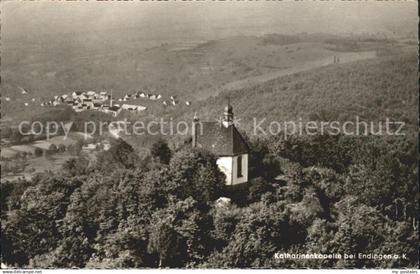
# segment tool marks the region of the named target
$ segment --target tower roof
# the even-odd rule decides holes
[[[197,126],[202,126],[202,130],[198,129],[197,132],[197,147],[202,148],[208,150],[218,156],[232,156],[241,154],[245,154],[249,152],[249,148],[242,136],[233,124],[226,127],[218,122],[202,122]]]
[[[233,111],[233,107],[228,103],[225,107],[225,112],[232,112]]]

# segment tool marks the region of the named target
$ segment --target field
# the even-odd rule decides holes
[[[29,179],[36,173],[47,171],[60,171],[64,162],[75,156],[70,153],[70,147],[76,144],[79,140],[84,141],[83,137],[76,132],[72,132],[65,138],[62,136],[56,136],[51,138],[46,141],[45,140],[31,141],[33,142],[17,145],[1,145],[1,154],[2,158],[1,165],[4,172],[2,175],[2,179],[7,179],[11,180],[23,177]],[[48,150],[51,144],[54,144],[57,148],[63,145],[69,150],[64,152],[58,151],[41,155],[36,155],[35,148],[37,147]]]
[[[62,169],[62,165],[69,159],[75,157],[67,153],[60,153],[62,154],[57,154],[43,158],[31,158],[26,161],[25,165],[25,169],[21,172],[18,173],[2,174],[2,179],[11,181],[15,179],[21,178],[25,178],[26,180],[30,180],[34,174],[46,171],[58,172]],[[5,164],[2,160],[1,164],[2,166]]]

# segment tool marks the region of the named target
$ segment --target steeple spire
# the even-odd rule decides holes
[[[228,97],[228,103],[224,110],[223,119],[222,123],[225,128],[226,126],[226,128],[232,125],[233,125],[233,109],[230,103],[230,97]]]

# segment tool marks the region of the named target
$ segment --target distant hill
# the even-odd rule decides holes
[[[174,115],[178,119],[191,119],[196,112],[203,119],[213,119],[219,117],[229,97],[237,117],[241,119],[240,126],[246,129],[250,128],[254,117],[261,119],[265,118],[269,121],[285,121],[292,120],[296,121],[301,117],[303,121],[312,120],[333,121],[331,120],[345,121],[353,118],[357,115],[363,119],[373,121],[380,121],[388,117],[392,119],[401,120],[412,126],[416,126],[418,80],[417,79],[417,62],[414,54],[403,54],[346,64],[337,64],[314,70],[278,78],[256,86],[232,91],[223,92],[217,96],[195,105],[184,113],[180,112]]]
[[[274,121],[334,121],[344,122],[349,120],[353,122],[357,115],[361,120],[374,122],[383,121],[387,118],[405,122],[408,130],[413,133],[417,124],[417,93],[418,89],[417,74],[417,64],[414,53],[403,53],[387,56],[381,56],[375,59],[363,60],[345,64],[333,64],[320,68],[289,75],[237,90],[226,90],[204,100],[194,102],[191,106],[181,105],[174,108],[170,107],[166,109],[159,105],[140,115],[124,115],[116,119],[140,120],[145,122],[162,118],[166,121],[181,121],[191,122],[193,117],[196,112],[202,121],[213,120],[221,117],[223,110],[229,98],[234,108],[235,115],[239,120],[239,128],[251,135],[255,117],[258,121],[265,120],[261,127],[267,126],[269,122]],[[189,136],[152,136],[145,135],[139,136],[123,137],[138,151],[146,150],[159,137],[171,139],[174,145],[179,145],[181,140],[186,140]],[[87,113],[80,113],[77,117],[90,119]],[[94,120],[106,118],[97,116]]]
[[[336,64],[313,70],[282,77],[242,89],[223,91],[217,95],[195,103],[191,107],[183,106],[169,110],[156,109],[149,111],[147,115],[132,118],[143,121],[157,120],[162,119],[167,122],[185,121],[189,124],[196,113],[202,121],[213,121],[221,117],[229,97],[234,109],[235,117],[239,119],[239,128],[251,136],[255,117],[258,121],[265,119],[262,128],[266,127],[272,121],[282,122],[287,121],[338,121],[342,123],[346,121],[354,121],[357,115],[361,121],[384,122],[386,118],[395,121],[402,121],[406,123],[405,128],[410,135],[416,132],[418,92],[417,65],[415,53],[403,53],[386,57],[382,56],[376,59],[364,60],[346,64]],[[159,137],[170,139],[174,146],[180,145],[183,141],[187,140],[189,136],[152,136],[145,135],[126,137],[126,140],[138,150],[144,150]]]
[[[2,100],[2,115],[23,120],[25,115],[30,117],[47,109],[40,106],[42,101],[50,100],[53,96],[78,90],[112,90],[115,97],[147,88],[152,89],[163,96],[161,101],[147,105],[153,114],[171,113],[189,101],[199,101],[218,94],[228,86],[232,89],[238,89],[237,83],[266,75],[276,75],[280,72],[289,70],[293,72],[300,67],[307,67],[316,62],[332,62],[334,56],[343,56],[368,51],[375,51],[380,56],[382,51],[389,55],[389,51],[400,52],[407,48],[415,48],[405,42],[391,39],[385,41],[374,37],[355,36],[351,38],[336,35],[316,34],[285,35],[272,34],[259,36],[238,36],[208,41],[188,41],[156,44],[152,47],[146,47],[142,39],[133,37],[133,41],[126,44],[115,41],[111,43],[95,43],[91,41],[82,44],[68,35],[60,39],[52,39],[48,44],[34,43],[9,43],[2,46],[2,95],[11,101]],[[163,106],[162,101],[168,100],[170,96],[177,96],[180,103],[176,108]],[[21,94],[21,88],[27,90],[28,94]]]

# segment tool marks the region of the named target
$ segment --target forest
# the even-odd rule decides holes
[[[223,92],[202,102],[194,105],[187,111],[171,114],[175,117],[179,116],[183,119],[191,119],[196,112],[201,119],[211,119],[219,116],[222,109],[213,106],[225,106],[229,98],[233,106],[236,116],[240,119],[240,126],[245,130],[251,130],[253,118],[260,119],[264,118],[270,121],[296,121],[300,118],[304,121],[344,121],[353,120],[356,115],[365,121],[384,121],[386,117],[396,120],[405,122],[407,126],[413,127],[417,126],[418,82],[418,68],[415,51],[406,53],[390,54],[374,59],[345,64],[331,65],[318,69],[283,77],[254,86],[233,91]]]
[[[18,124],[23,121],[47,123],[51,121],[71,123],[71,133],[81,137],[69,146],[54,146],[1,158],[1,268],[70,269],[80,268],[97,269],[158,268],[207,269],[257,268],[261,269],[320,268],[361,269],[384,268],[419,269],[419,127],[419,98],[418,27],[414,1],[395,3],[345,3],[341,1],[308,1],[280,6],[280,1],[227,1],[221,5],[180,1],[140,3],[67,3],[58,1],[1,1],[1,94],[0,145],[3,152],[15,145],[30,146],[37,141],[48,141],[48,134],[24,135],[18,131]],[[155,121],[191,122],[196,114],[200,121],[214,121],[221,116],[228,101],[232,105],[235,124],[249,146],[248,183],[238,186],[225,186],[225,175],[216,164],[219,156],[192,146],[191,135],[132,135],[109,131],[89,137],[84,126],[87,122],[141,121],[145,124]],[[357,118],[364,122],[398,121],[404,124],[402,135],[294,134],[253,134],[253,119],[280,122],[348,122]],[[44,106],[55,96],[88,90],[112,94],[116,104],[139,104],[148,108],[138,113],[121,112],[117,117],[91,110],[75,113],[70,106]],[[142,98],[126,102],[117,100],[138,92],[159,94],[159,101]],[[329,258],[294,259],[280,254],[335,255]],[[48,163],[42,170],[34,163]]]
[[[216,166],[216,156],[204,151],[191,148],[190,139],[179,136],[170,140],[157,140],[156,136],[150,136],[150,148],[139,151],[141,140],[135,142],[115,141],[109,151],[101,151],[94,162],[80,155],[67,161],[60,172],[41,172],[30,181],[1,181],[1,246],[3,263],[16,267],[156,268],[418,268],[418,152],[416,133],[417,88],[417,63],[411,54],[400,54],[363,62],[292,75],[229,94],[236,116],[242,119],[239,127],[244,133],[250,147],[249,181],[245,188],[233,189],[224,186],[224,176]],[[405,136],[350,136],[342,135],[262,136],[251,135],[248,129],[252,117],[265,117],[269,120],[295,120],[300,117],[306,120],[327,121],[352,119],[356,115],[367,121],[383,121],[386,117],[406,122]],[[393,254],[400,257],[382,260],[360,259],[332,259],[298,260],[275,258],[278,253],[303,254]],[[175,120],[192,118],[195,111],[203,118],[216,117],[220,110],[213,106],[224,106],[227,94],[222,93],[194,106],[187,112],[175,113]],[[231,197],[231,203],[218,203],[218,197]]]
[[[251,148],[250,159],[250,180],[245,189],[227,189],[224,185],[224,175],[218,169],[215,156],[205,151],[192,148],[188,140],[176,150],[170,149],[164,140],[155,141],[146,157],[140,158],[127,143],[121,140],[115,141],[110,151],[103,151],[93,163],[81,156],[67,161],[59,173],[46,172],[39,174],[31,181],[1,182],[2,227],[1,246],[3,263],[12,266],[46,268],[50,267],[123,268],[233,268],[369,268],[386,267],[391,268],[418,267],[417,172],[417,156],[415,140],[407,137],[396,137],[386,140],[375,137],[323,136],[318,135],[284,139],[281,135],[264,138],[247,138]],[[278,253],[396,254],[401,257],[385,260],[352,259],[278,260],[274,255]],[[232,198],[231,203],[217,203],[216,199],[223,196]]]

